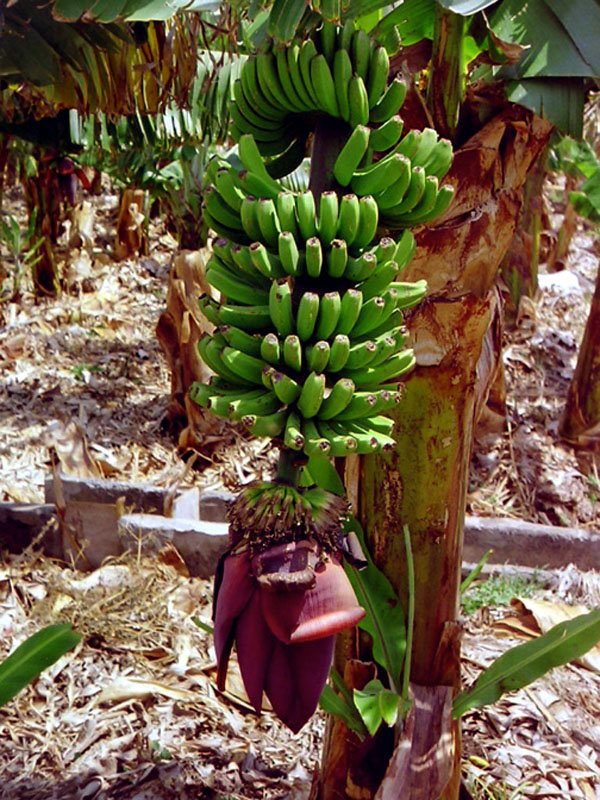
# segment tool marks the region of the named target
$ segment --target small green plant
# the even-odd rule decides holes
[[[481,777],[476,777],[469,786],[469,790],[477,800],[520,800],[523,796],[521,793],[524,788],[532,785],[527,782],[520,783],[512,792],[506,785],[504,781],[500,784],[496,784],[486,783]]]
[[[26,268],[32,269],[43,256],[37,252],[44,242],[46,237],[40,237],[34,241],[37,212],[35,208],[30,217],[26,228],[22,228],[17,219],[12,215],[5,212],[0,217],[0,238],[2,242],[8,249],[14,261],[14,266],[12,274],[12,284],[9,295],[13,298],[18,294],[23,273]]]
[[[503,573],[476,584],[465,593],[462,599],[463,613],[468,616],[483,606],[509,606],[511,599],[516,596],[525,597],[530,597],[542,587],[535,579],[531,580],[519,575],[510,575]]]
[[[83,363],[70,367],[70,373],[74,376],[76,381],[85,383],[89,380],[89,376],[93,373],[98,373],[102,370],[98,365]]]
[[[150,741],[150,747],[152,758],[152,760],[156,762],[172,760],[173,756],[170,751],[165,748],[161,748],[160,742],[155,741]]]

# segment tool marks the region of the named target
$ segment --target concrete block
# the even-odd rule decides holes
[[[200,518],[208,521],[223,522],[227,522],[227,511],[230,505],[234,500],[236,495],[223,488],[213,488],[204,490],[200,494]]]
[[[583,530],[535,524],[516,519],[500,518],[489,518],[468,516],[465,521],[465,531],[463,557],[465,562],[478,563],[488,549],[494,550],[488,564],[511,564],[525,567],[553,569],[565,567],[572,562],[581,571],[600,570],[600,533]]]
[[[61,474],[60,477],[65,503],[76,502],[115,504],[119,498],[124,498],[125,506],[140,511],[162,513],[167,489],[155,486],[150,483],[131,483],[93,478],[84,478]],[[55,503],[55,495],[52,475],[45,479],[45,503]]]
[[[0,546],[11,552],[20,553],[45,529],[43,540],[40,544],[45,554],[50,557],[59,559],[63,557],[63,552],[61,538],[58,526],[49,524],[55,516],[55,507],[51,504],[0,503]]]
[[[207,578],[214,575],[219,559],[229,545],[228,526],[225,522],[198,521],[146,514],[127,514],[118,519],[118,533],[122,549],[127,550],[137,550],[139,546],[143,552],[157,552],[168,543],[172,544],[182,556],[192,576]]]
[[[118,533],[118,514],[116,505],[107,503],[67,501],[66,503],[62,542],[64,558],[79,569],[97,569],[105,558],[121,554],[123,549]]]
[[[200,520],[200,493],[198,488],[195,487],[184,491],[177,495],[173,501],[172,512],[171,516],[179,519]]]

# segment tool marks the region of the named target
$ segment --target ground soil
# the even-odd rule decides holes
[[[85,637],[81,645],[0,711],[0,797],[31,798],[308,798],[326,722],[320,711],[298,736],[292,736],[267,711],[259,718],[248,710],[234,666],[226,697],[216,692],[211,639],[197,622],[210,623],[211,583],[187,577],[182,565],[167,556],[157,561],[127,555],[86,576],[29,550],[19,556],[7,556],[0,573],[0,657],[45,623],[69,620]],[[3,246],[4,299],[0,308],[0,502],[41,502],[53,458],[74,471],[99,468],[106,477],[151,481],[162,486],[225,485],[232,489],[256,476],[267,476],[272,462],[265,446],[232,429],[218,446],[191,464],[181,459],[172,433],[164,423],[171,380],[155,336],[156,322],[165,305],[170,262],[178,247],[159,219],[151,222],[148,255],[117,262],[112,257],[118,198],[109,189],[93,201],[93,237],[76,237],[76,224],[60,242],[68,288],[57,298],[35,298],[25,275],[11,297],[14,260]],[[558,440],[558,425],[586,319],[598,262],[595,231],[580,225],[566,266],[574,273],[573,291],[549,287],[521,305],[515,326],[506,330],[504,354],[507,387],[506,422],[479,428],[473,458],[468,505],[469,512],[599,529],[600,483],[594,455],[575,452]],[[600,798],[600,680],[597,667],[574,664],[464,720],[465,782],[474,798]],[[531,620],[524,611],[487,607],[465,620],[464,667],[466,684],[508,646],[531,636]],[[596,579],[565,567],[554,587],[541,595],[552,604],[580,602],[592,607],[600,598]],[[5,211],[23,221],[23,206],[17,189],[5,201]]]

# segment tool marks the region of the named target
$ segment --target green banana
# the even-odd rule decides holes
[[[376,200],[370,195],[366,195],[359,198],[359,225],[354,239],[352,245],[354,249],[362,250],[370,245],[376,235],[379,218],[379,209]]]
[[[203,198],[206,209],[214,220],[223,227],[238,231],[243,230],[239,215],[231,207],[227,205],[214,186],[210,186],[205,190]]]
[[[279,81],[281,88],[290,104],[293,106],[297,113],[301,113],[312,109],[311,103],[302,98],[296,88],[293,81],[288,61],[286,57],[286,47],[282,45],[276,49],[275,54],[277,72]]]
[[[293,113],[302,110],[292,104],[285,94],[278,78],[276,60],[272,53],[259,53],[256,57],[256,69],[259,85],[263,93],[272,105],[278,106]]]
[[[317,415],[322,403],[324,396],[326,384],[325,374],[312,372],[305,379],[301,392],[296,402],[296,406],[304,418],[308,419]]]
[[[313,193],[309,190],[298,193],[295,198],[296,202],[296,211],[299,229],[301,237],[305,241],[316,235],[317,231],[316,226],[316,208]]]
[[[253,242],[248,249],[250,260],[257,271],[265,277],[271,279],[277,279],[285,277],[286,273],[278,257],[268,251],[263,242]]]
[[[372,275],[358,287],[362,293],[364,301],[370,300],[371,298],[381,294],[397,276],[398,270],[398,264],[394,261],[390,261],[379,264]]]
[[[198,353],[204,362],[216,375],[221,377],[230,384],[244,386],[251,386],[253,382],[236,373],[224,363],[221,357],[222,344],[213,337],[205,336],[198,341]]]
[[[387,436],[391,436],[395,424],[394,420],[385,416],[377,415],[356,423],[363,427],[376,432]]]
[[[407,339],[405,326],[401,325],[396,327],[390,327],[389,331],[380,334],[372,340],[374,342],[376,349],[374,356],[368,364],[370,366],[377,366],[389,357],[399,351],[404,345]]]
[[[270,159],[266,164],[267,171],[271,177],[277,179],[286,177],[300,166],[305,157],[308,133],[303,124],[299,124],[294,130],[294,137],[286,149],[280,151],[275,157]]]
[[[281,188],[277,181],[270,176],[266,168],[264,160],[260,152],[254,139],[251,135],[242,135],[238,142],[238,156],[244,168],[248,172],[253,173],[263,181],[266,187],[270,187],[270,194],[258,193],[258,196],[269,197],[276,197]]]
[[[363,295],[358,289],[348,288],[341,299],[340,315],[335,328],[335,334],[350,334],[363,313]]]
[[[218,315],[219,323],[225,325],[229,324],[250,332],[257,332],[262,331],[271,327],[271,321],[269,305],[255,306],[245,306],[230,304],[223,304],[218,309]]]
[[[371,53],[368,72],[367,89],[369,105],[370,110],[381,100],[386,88],[389,71],[389,57],[386,48],[382,46],[377,46]]]
[[[410,160],[403,156],[398,156],[398,158],[403,160],[403,169],[400,175],[395,182],[384,191],[377,194],[376,199],[379,209],[382,214],[388,210],[394,208],[403,202],[411,183],[412,175],[412,166]]]
[[[349,420],[367,418],[374,414],[378,401],[378,393],[374,392],[360,391],[354,391],[350,400],[343,410],[336,414],[336,420]]]
[[[355,73],[350,80],[348,87],[349,121],[350,126],[354,127],[358,125],[367,125],[369,120],[368,94],[363,79]]]
[[[337,334],[331,344],[329,361],[327,367],[328,371],[333,373],[341,371],[345,366],[349,355],[350,347],[350,342],[349,337],[345,334]]]
[[[243,88],[242,80],[239,78],[233,82],[233,90],[235,103],[245,118],[256,127],[268,130],[270,129],[281,128],[281,117],[275,118],[264,116],[260,113],[261,107],[254,105],[252,101],[248,99]]]
[[[253,199],[258,198],[266,198],[275,199],[281,190],[279,186],[275,187],[270,181],[274,180],[269,174],[269,182],[262,175],[250,170],[244,169],[239,174],[240,181],[244,189]]]
[[[421,214],[411,213],[403,214],[398,217],[402,224],[397,224],[394,216],[386,220],[386,224],[390,227],[398,228],[406,226],[416,226],[436,219],[446,212],[450,205],[454,196],[454,191],[453,187],[447,186],[442,186],[439,190],[433,208],[427,213]]]
[[[317,230],[318,235],[324,245],[328,246],[336,234],[338,223],[339,206],[337,194],[333,191],[324,191],[320,196]]]
[[[367,367],[361,370],[356,370],[348,371],[347,376],[353,380],[358,388],[362,388],[377,387],[381,384],[396,378],[410,370],[416,363],[413,350],[408,349],[394,355],[381,364],[375,367]]]
[[[349,370],[356,369],[360,369],[366,367],[375,357],[378,351],[376,342],[372,340],[366,340],[352,345],[349,351],[348,358],[344,367]]]
[[[398,204],[389,209],[386,209],[386,216],[389,215],[396,217],[412,211],[419,202],[425,189],[426,181],[425,171],[423,167],[417,166],[412,168],[410,183],[402,201]]]
[[[353,243],[358,231],[360,222],[360,206],[358,197],[354,194],[347,194],[343,196],[339,205],[339,210],[337,230],[337,237],[345,240],[349,248]]]
[[[283,131],[287,131],[287,125],[280,124],[266,129],[259,127],[244,116],[239,105],[233,102],[230,106],[230,117],[239,132],[239,136],[246,134],[250,134],[255,138],[258,148],[262,150],[263,143],[280,143]]]
[[[401,139],[400,143],[396,146],[395,151],[403,155],[404,155],[412,161],[412,159],[418,148],[421,137],[421,132],[413,129],[406,133],[406,135]]]
[[[293,412],[290,412],[287,417],[284,434],[284,443],[286,447],[295,450],[302,450],[304,443],[304,437],[301,431],[301,421],[299,415]]]
[[[287,281],[273,281],[269,295],[269,303],[268,307],[272,321],[280,336],[284,337],[294,332],[294,321],[292,309],[292,295],[290,287]]]
[[[241,204],[246,196],[237,183],[232,169],[222,168],[216,172],[214,183],[216,190],[227,205],[239,214]]]
[[[453,150],[451,142],[447,139],[439,139],[428,157],[424,160],[423,165],[427,175],[432,175],[436,177],[440,180],[444,177],[450,168],[453,158]]]
[[[219,332],[230,346],[247,354],[257,358],[261,356],[261,345],[262,337],[258,334],[251,334],[237,327],[228,325],[219,326]]]
[[[397,181],[407,169],[407,159],[399,154],[394,153],[375,163],[355,172],[350,184],[352,191],[359,196],[369,195],[378,196]]]
[[[374,253],[377,259],[378,263],[380,263],[395,259],[397,247],[395,240],[390,237],[383,237],[380,241],[375,250]]]
[[[272,333],[268,333],[262,338],[259,355],[264,361],[277,366],[280,363],[281,353],[280,341],[276,334]]]
[[[397,241],[396,247],[393,258],[398,265],[398,272],[402,271],[410,262],[416,249],[416,243],[413,235],[409,230],[405,230]]]
[[[438,134],[433,128],[425,128],[420,133],[417,147],[413,155],[411,155],[411,160],[414,166],[424,166],[434,151],[438,142]]]
[[[275,413],[281,408],[281,403],[277,397],[271,392],[262,390],[263,393],[254,395],[252,391],[239,396],[239,398],[229,402],[228,412],[228,416],[234,420],[239,421],[245,416],[252,414],[261,416],[268,415]]]
[[[212,246],[213,254],[217,256],[220,260],[228,266],[233,267],[235,263],[231,255],[231,244],[227,239],[219,238],[212,242]]]
[[[371,57],[371,40],[364,30],[359,28],[354,33],[352,37],[350,49],[352,58],[354,73],[359,76],[365,82]]]
[[[314,337],[319,340],[327,340],[335,331],[340,317],[342,301],[338,291],[324,293],[321,298],[319,308],[319,315],[314,333]]]
[[[361,125],[357,125],[353,130],[338,155],[334,164],[333,171],[334,177],[340,185],[345,187],[349,185],[354,174],[365,155],[369,146],[371,131],[367,126]],[[337,51],[344,53],[347,51]]]
[[[286,374],[276,370],[272,375],[272,382],[273,390],[277,397],[283,404],[288,405],[294,402],[300,394],[301,390],[301,386],[292,378]]]
[[[344,277],[349,280],[355,282],[359,282],[365,280],[374,272],[377,267],[377,258],[374,253],[367,251],[356,258],[349,258]]]
[[[318,107],[328,114],[334,117],[339,117],[339,111],[337,101],[334,80],[328,62],[324,55],[318,53],[312,60],[310,64],[310,76],[314,92],[318,101]]]
[[[202,407],[208,407],[209,402],[212,391],[211,387],[209,385],[197,382],[194,382],[189,389],[189,395],[191,400]]]
[[[273,391],[273,376],[276,371],[273,366],[265,366],[263,369],[261,378],[264,387],[270,391]]]
[[[399,294],[396,302],[396,308],[402,310],[410,308],[416,305],[422,300],[426,293],[427,289],[427,282],[424,278],[418,281],[409,283],[403,282],[391,282],[389,285],[390,289],[394,289]]]
[[[288,231],[283,231],[279,234],[278,241],[278,253],[281,264],[286,273],[293,276],[297,276],[300,271],[300,256],[296,242],[292,233]]]
[[[319,99],[314,90],[311,75],[311,68],[312,60],[316,57],[317,53],[316,47],[312,39],[307,39],[301,44],[298,60],[299,69],[303,84],[311,99],[314,109],[320,109],[320,104]]]
[[[370,141],[370,147],[375,151],[386,151],[396,146],[400,139],[402,134],[404,124],[402,119],[399,115],[395,115],[382,124],[381,126],[372,130]]]
[[[314,344],[307,347],[305,351],[306,364],[309,371],[319,373],[324,371],[328,363],[330,352],[330,346],[328,342],[324,340],[319,340]],[[321,308],[323,304],[321,300]]]
[[[302,367],[302,355],[303,349],[299,338],[297,335],[291,334],[285,338],[283,345],[283,359],[286,365],[298,373]]]
[[[257,213],[258,202],[254,196],[247,195],[241,205],[239,211],[243,229],[251,241],[258,241],[261,237],[261,232],[258,224]]]
[[[328,395],[324,398],[319,411],[319,419],[328,420],[336,417],[346,409],[352,399],[355,389],[355,385],[353,381],[347,378],[340,378],[333,386]]]
[[[318,278],[321,272],[323,261],[323,254],[321,240],[315,236],[306,241],[305,252],[305,263],[306,273],[313,278]]]
[[[357,455],[368,455],[377,452],[379,448],[378,440],[373,433],[364,430],[353,422],[340,422],[336,420],[332,420],[330,424],[333,431],[341,435],[349,435],[356,440],[356,449],[355,451]]]
[[[206,319],[217,327],[220,323],[218,312],[219,307],[210,297],[204,296],[199,299],[198,304],[199,309]]]
[[[281,233],[281,229],[275,205],[273,200],[269,198],[263,198],[258,201],[257,212],[257,217],[262,239],[269,247],[276,247],[278,239],[279,233]]]
[[[259,416],[257,415],[249,415],[242,417],[242,424],[254,435],[260,437],[268,437],[275,438],[279,436],[284,430],[288,414],[287,409],[272,414]]]
[[[320,300],[319,294],[312,292],[304,292],[299,302],[296,317],[296,332],[301,341],[306,341],[310,339],[314,332],[318,317]]]
[[[347,122],[350,118],[349,91],[349,86],[352,75],[352,63],[347,49],[338,49],[334,56],[333,69],[336,97],[340,118]]]
[[[406,213],[403,220],[405,224],[413,219],[417,220],[428,216],[432,211],[436,203],[438,192],[438,179],[432,175],[425,177],[425,187],[420,199],[411,211]]]
[[[282,232],[288,232],[292,234],[296,240],[299,234],[296,217],[296,206],[294,193],[281,191],[277,196],[275,200],[277,214]]]
[[[347,242],[343,239],[333,239],[327,254],[327,271],[329,276],[335,278],[339,278],[344,275],[348,261]],[[359,230],[360,232],[360,223]]]
[[[265,364],[262,360],[254,357],[228,346],[221,349],[221,359],[227,368],[233,373],[239,377],[250,383],[262,384],[262,370]]]
[[[286,52],[286,58],[291,82],[298,97],[307,110],[314,110],[315,104],[304,83],[299,67],[300,44],[296,42],[290,44],[285,48]]]
[[[280,123],[286,115],[287,111],[279,106],[271,104],[264,95],[259,85],[256,66],[256,59],[250,57],[244,64],[240,73],[240,79],[243,93],[248,105],[258,113],[259,109],[262,116]]]
[[[383,316],[385,305],[384,297],[376,296],[363,303],[360,312],[352,329],[353,338],[357,338],[365,334],[369,334],[374,329],[383,321]]]
[[[321,12],[324,18],[320,33],[320,39],[321,51],[329,63],[331,63],[335,51],[337,28],[333,21],[328,19],[322,8]],[[333,0],[333,5],[336,5],[336,0]]]
[[[383,123],[398,113],[405,99],[407,88],[401,77],[396,76],[388,86],[380,100],[370,109],[369,121],[373,123]]]
[[[338,29],[338,37],[337,46],[338,50],[345,50],[349,51],[351,46],[352,38],[356,29],[352,19],[348,19],[341,28]]]
[[[343,433],[338,433],[325,421],[320,419],[315,422],[321,436],[329,441],[331,447],[329,456],[334,457],[344,457],[356,452],[357,448],[357,442],[353,437]]]
[[[328,440],[321,436],[313,420],[309,419],[302,422],[302,433],[304,440],[303,452],[309,457],[324,457],[330,455],[331,446]]]
[[[242,280],[239,276],[236,278],[232,277],[230,273],[213,259],[210,260],[205,276],[208,283],[220,292],[223,298],[226,298],[231,301],[245,305],[263,305],[267,303],[268,299],[268,292]]]

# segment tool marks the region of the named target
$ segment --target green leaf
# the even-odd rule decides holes
[[[525,106],[544,118],[563,131],[576,138],[581,138],[582,134],[585,91],[582,80],[571,78],[554,78],[550,79],[527,79],[508,82],[506,94],[510,101]]]
[[[68,624],[49,626],[35,633],[24,642],[0,664],[0,706],[4,705],[33,680],[45,669],[78,644],[82,638],[80,634],[74,632]]]
[[[395,725],[398,718],[401,702],[400,695],[388,689],[378,680],[374,679],[365,685],[363,690],[354,689],[353,694],[354,702],[367,729],[372,737],[376,733],[382,721],[391,726]]]
[[[369,633],[373,640],[373,656],[377,663],[384,667],[388,673],[392,687],[398,690],[400,686],[406,645],[406,631],[403,610],[399,599],[389,580],[374,564],[368,556],[362,529],[357,520],[353,517],[346,523],[345,530],[354,532],[359,540],[367,560],[367,567],[359,570],[345,563],[345,569],[360,604],[366,611],[366,617],[359,623],[359,627]]]
[[[566,4],[560,3],[560,15],[555,14],[550,4],[542,0],[529,0],[525,4],[520,0],[504,0],[491,15],[490,25],[495,34],[504,40],[528,46],[514,73],[502,73],[510,77],[529,78],[544,76],[553,77],[594,77],[600,74],[600,52],[596,45],[595,57],[590,64],[582,54],[582,48],[589,57],[589,48],[581,35],[580,26],[572,25],[573,37],[563,23],[562,16]],[[594,10],[595,17],[599,5],[593,0],[573,0],[573,6],[584,7],[590,12]],[[596,41],[598,28],[593,28],[593,18],[588,33],[593,30]],[[585,24],[587,11],[580,11],[583,15],[582,24]]]
[[[590,613],[559,624],[534,640],[510,649],[496,660],[479,678],[471,690],[460,694],[454,699],[453,710],[453,717],[457,719],[471,709],[480,707],[496,702],[504,693],[522,688],[548,672],[554,667],[566,664],[584,654],[600,640],[600,608]]]
[[[385,15],[371,33],[374,38],[380,39],[396,25],[404,48],[424,39],[433,39],[434,31],[434,20],[436,0],[405,0],[402,4]]]
[[[305,0],[275,0],[272,7],[267,26],[267,33],[275,39],[281,42],[289,42],[294,36],[307,7]]]
[[[326,712],[341,719],[346,724],[348,728],[356,733],[360,738],[364,738],[368,732],[357,709],[353,704],[351,705],[342,697],[335,692],[329,685],[325,685],[319,700],[320,707]]]

